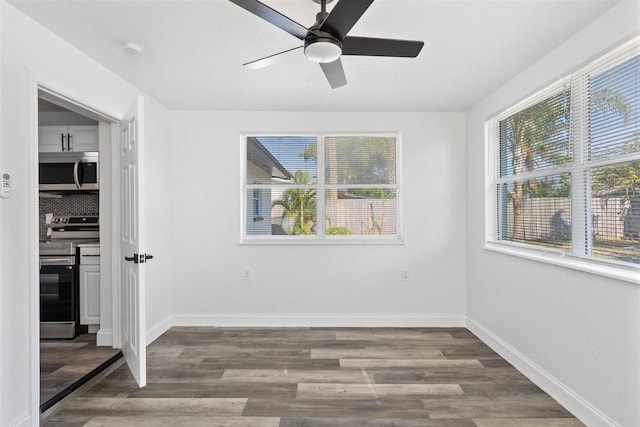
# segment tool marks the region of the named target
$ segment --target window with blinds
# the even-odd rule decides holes
[[[262,239],[346,241],[363,240],[400,240],[398,163],[399,143],[397,135],[379,135],[252,136],[245,137],[243,160],[245,164],[243,189],[244,193],[244,204],[243,239],[258,241]]]
[[[567,84],[563,82],[545,93],[542,99],[537,99],[530,105],[506,117],[498,122],[499,164],[498,196],[501,203],[499,236],[501,240],[564,248],[569,248],[571,244],[571,233],[570,229],[571,207],[569,195],[571,184],[570,172],[565,170],[572,160],[572,154],[569,123],[570,119],[570,91]]]
[[[583,174],[588,183],[585,193],[588,210],[587,224],[588,236],[586,247],[588,254],[607,259],[624,261],[640,264],[640,55],[637,48],[632,55],[620,55],[587,71],[584,77],[585,92],[588,102],[586,124],[588,138],[586,142],[587,155]]]
[[[489,240],[508,243],[533,249],[550,250],[589,259],[634,265],[640,264],[640,39],[636,38],[489,121],[491,151],[495,157],[493,170],[488,171],[495,189],[495,230],[489,233]]]

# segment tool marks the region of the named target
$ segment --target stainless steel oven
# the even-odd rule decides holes
[[[99,238],[99,216],[52,216],[48,221],[47,235],[49,240],[40,244],[40,338],[73,338],[83,330],[80,324],[78,259],[77,248],[79,243],[97,242]]]
[[[76,262],[76,256],[40,256],[40,338],[75,338],[77,330],[77,300],[78,292]]]

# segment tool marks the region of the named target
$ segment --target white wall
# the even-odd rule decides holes
[[[1,96],[0,167],[12,172],[14,189],[11,199],[0,199],[0,280],[0,426],[28,425],[37,418],[31,413],[30,400],[35,391],[30,384],[40,373],[31,371],[31,356],[39,350],[30,348],[30,296],[37,260],[29,257],[35,242],[29,242],[29,234],[37,219],[36,183],[31,181],[32,172],[36,166],[35,117],[31,112],[35,105],[35,92],[31,86],[30,69],[40,79],[60,90],[68,96],[114,117],[122,117],[135,97],[140,91],[71,46],[5,2],[0,0],[1,20]],[[165,171],[168,161],[166,130],[168,111],[152,99],[146,98],[149,109],[147,124],[147,157],[149,163],[158,160],[159,164],[148,167],[149,175],[166,183]],[[147,320],[148,325],[157,323],[159,318],[168,317],[170,313],[167,307],[171,284],[170,262],[166,265],[149,263],[148,271],[155,290],[147,293],[157,298]],[[149,189],[147,198],[148,210],[164,212],[152,219],[149,228],[157,232],[169,216],[167,206],[170,202],[170,193],[160,194],[161,189]],[[170,260],[169,239],[165,235],[148,238],[158,248],[150,249]]]
[[[640,426],[640,287],[628,283],[483,250],[484,236],[484,124],[487,117],[513,104],[609,48],[627,39],[639,30],[640,2],[621,2],[573,37],[468,111],[467,116],[467,244],[468,316],[475,331],[491,342],[570,410],[590,425]]]
[[[283,112],[174,112],[172,122],[173,211],[174,221],[174,311],[177,324],[322,325],[462,325],[465,311],[464,188],[465,182],[464,115],[459,113],[328,113]],[[398,131],[402,132],[404,227],[405,245],[239,245],[241,182],[240,135],[242,131],[253,132],[365,131]],[[251,282],[242,281],[242,269],[251,269]],[[400,282],[400,270],[408,270],[410,281]]]

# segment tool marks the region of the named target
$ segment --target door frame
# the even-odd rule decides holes
[[[112,346],[119,349],[121,344],[120,299],[119,248],[119,231],[120,225],[119,208],[120,190],[118,169],[119,159],[117,147],[120,119],[108,108],[97,106],[91,97],[70,88],[66,84],[50,79],[29,69],[29,98],[27,102],[29,111],[28,140],[26,141],[29,164],[27,188],[29,201],[27,214],[31,221],[28,232],[29,278],[29,369],[31,426],[38,427],[40,422],[40,348],[39,297],[39,194],[38,163],[39,159],[38,142],[38,107],[39,91],[43,92],[55,99],[71,110],[81,110],[83,114],[111,124],[110,142],[111,146],[111,231],[111,268]]]

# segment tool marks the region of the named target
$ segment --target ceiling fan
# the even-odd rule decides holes
[[[417,57],[425,42],[419,41],[348,36],[347,34],[371,4],[374,0],[339,0],[330,13],[326,12],[326,3],[334,0],[312,0],[321,5],[321,11],[317,14],[315,23],[308,29],[257,0],[230,0],[230,1],[303,41],[303,46],[298,47],[243,64],[251,68],[261,68],[270,64],[285,54],[304,47],[304,54],[310,60],[319,64],[330,85],[333,89],[346,85],[346,79],[340,57],[344,55],[365,56],[401,57]]]

